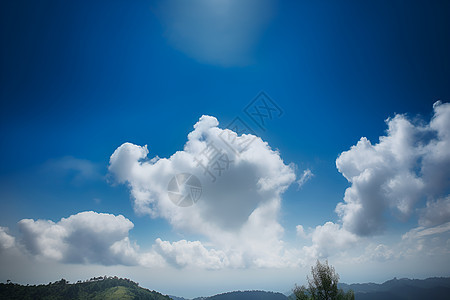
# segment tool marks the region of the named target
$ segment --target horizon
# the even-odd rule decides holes
[[[315,260],[328,260],[340,276],[340,283],[383,282],[395,278],[450,277],[450,42],[450,3],[445,1],[333,2],[314,3],[268,0],[167,0],[101,3],[89,1],[58,2],[21,0],[0,4],[2,55],[0,74],[0,281],[36,284],[65,278],[71,282],[104,275],[124,277],[165,294],[191,298],[238,290],[264,290],[284,293],[296,284],[304,284]]]
[[[105,275],[82,280],[77,280],[76,282],[72,282],[68,281],[63,278],[59,280],[45,284],[47,283],[42,284],[32,285],[27,284],[26,287],[31,286],[37,286],[42,285],[44,286],[57,283],[61,281],[65,281],[65,284],[70,284],[70,285],[87,283],[104,280],[109,280],[113,279],[124,280],[130,281],[140,287],[151,291],[160,292],[148,287],[142,286],[138,283],[129,278],[123,278],[116,276],[109,276]],[[375,283],[371,282],[357,283],[348,284],[348,283],[339,282],[338,285],[344,285],[346,286],[345,290],[350,288],[354,285],[358,286],[365,285],[370,285],[374,284],[378,286],[381,286],[389,282],[396,281],[427,281],[435,279],[445,279],[449,280],[450,277],[431,277],[424,279],[400,278],[394,278],[387,280],[382,283]],[[278,293],[288,296],[292,295],[292,290],[284,292],[273,291],[269,290],[232,290],[234,291],[221,292],[223,293],[200,296],[194,298],[205,298],[219,295],[236,293],[255,292],[273,293],[277,294]],[[167,295],[167,296],[180,298],[187,299],[195,299],[193,298],[188,298],[178,295]],[[361,292],[361,287],[356,287],[355,293]],[[6,284],[18,284],[18,283],[8,280]],[[25,284],[20,284],[18,285],[25,286]],[[1,282],[1,284],[5,284],[5,283]]]

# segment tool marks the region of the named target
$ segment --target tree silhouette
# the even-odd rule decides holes
[[[312,279],[307,275],[308,285],[308,289],[304,286],[295,286],[293,292],[297,300],[354,300],[354,294],[351,290],[346,293],[341,289],[338,288],[339,275],[335,271],[334,267],[328,265],[328,261],[322,263],[317,259],[316,265],[311,267]]]

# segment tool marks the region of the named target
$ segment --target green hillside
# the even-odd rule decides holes
[[[0,299],[43,299],[47,300],[66,299],[91,299],[95,300],[106,299],[114,299],[165,300],[172,299],[155,291],[151,291],[143,288],[136,283],[128,279],[113,277],[108,277],[97,277],[83,282],[79,281],[72,284],[63,279],[59,281],[45,285],[25,286],[9,282],[5,284],[0,282]]]

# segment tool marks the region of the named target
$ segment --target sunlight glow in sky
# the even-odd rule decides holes
[[[328,259],[341,276],[341,282],[380,282],[396,277],[421,278],[450,275],[450,44],[449,3],[444,1],[422,2],[401,1],[337,2],[227,0],[111,1],[108,5],[93,1],[18,1],[0,4],[2,58],[0,72],[0,280],[22,283],[46,283],[63,278],[73,281],[104,275],[127,277],[161,293],[188,297],[205,296],[233,290],[268,290],[286,292],[304,281],[314,261]]]

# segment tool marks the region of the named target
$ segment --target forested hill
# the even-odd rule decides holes
[[[46,285],[25,286],[9,282],[7,283],[0,283],[0,299],[44,299],[48,300],[65,299],[125,299],[160,300],[170,300],[169,296],[165,296],[158,292],[142,288],[136,283],[128,279],[113,277],[108,277],[97,277],[83,282],[79,281],[72,284],[63,279]]]

